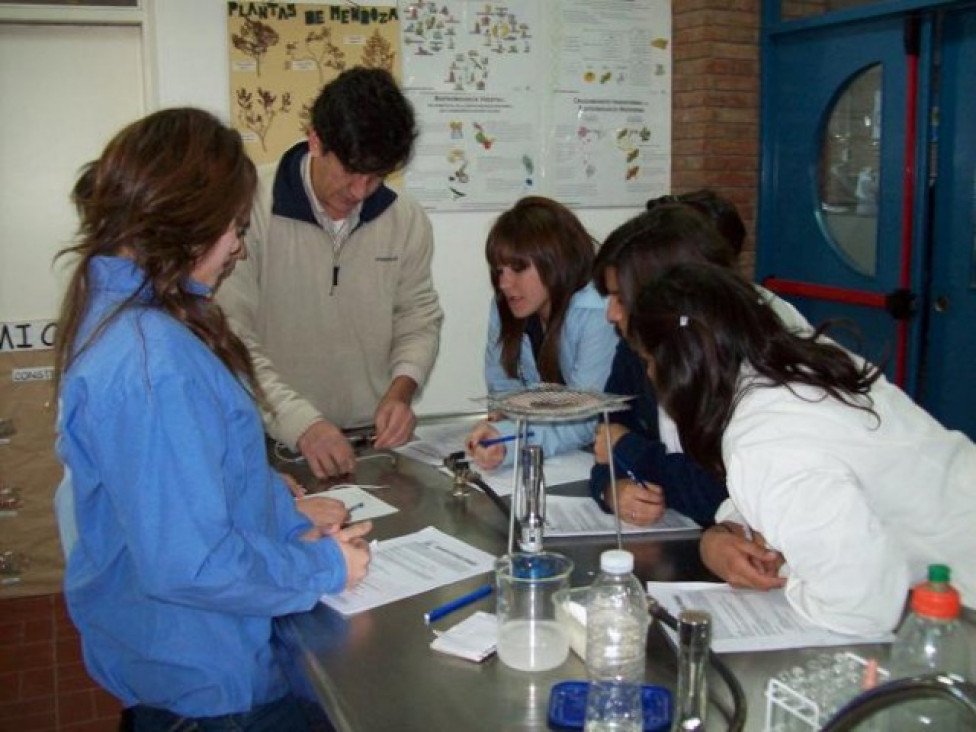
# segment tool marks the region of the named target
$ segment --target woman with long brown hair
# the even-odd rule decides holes
[[[494,294],[490,314],[484,365],[486,387],[492,395],[543,383],[561,384],[578,389],[602,390],[608,374],[617,339],[612,325],[605,319],[605,303],[589,282],[595,254],[595,242],[572,211],[557,202],[544,197],[532,196],[520,199],[515,206],[498,217],[487,236],[486,251]],[[546,456],[592,443],[595,420],[582,420],[556,425],[534,427],[531,442],[541,444]],[[468,438],[467,449],[479,466],[486,470],[513,461],[504,444],[483,447],[478,442],[514,429],[509,423],[481,422]]]
[[[239,729],[303,729],[304,722],[274,657],[270,641],[274,616],[310,609],[322,594],[352,586],[365,575],[369,559],[365,525],[326,535],[298,512],[288,489],[266,461],[263,430],[256,403],[260,396],[248,352],[211,298],[214,290],[245,253],[242,241],[255,188],[255,171],[237,134],[206,112],[187,108],[160,111],[125,127],[81,174],[72,194],[81,219],[79,243],[64,252],[77,258],[61,312],[55,358],[60,402],[58,452],[66,471],[55,500],[66,558],[65,594],[71,617],[79,630],[89,674],[124,704],[134,730],[168,729],[195,722],[194,730],[231,719]]]
[[[909,586],[923,579],[928,563],[950,564],[965,605],[976,607],[976,537],[976,446],[962,433],[947,430],[882,375],[879,369],[821,336],[823,328],[804,333],[791,330],[753,286],[727,269],[702,263],[686,263],[668,269],[641,289],[629,321],[628,336],[643,359],[661,404],[676,423],[686,454],[727,484],[730,497],[717,512],[719,524],[703,533],[702,560],[715,574],[736,585],[764,590],[785,585],[786,597],[797,612],[810,621],[839,632],[870,634],[891,630],[899,621]],[[754,532],[765,540],[758,547],[744,536]]]
[[[610,489],[609,457],[612,453],[618,475],[616,505],[622,519],[636,525],[650,525],[661,519],[666,508],[672,508],[705,526],[713,524],[715,511],[728,494],[722,482],[684,454],[672,420],[659,410],[658,400],[638,358],[625,339],[620,340],[605,390],[612,393],[634,397],[629,410],[610,415],[610,426],[599,425],[594,443],[596,463],[591,473],[590,493],[608,512],[615,505]],[[613,230],[600,249],[594,267],[594,280],[597,290],[608,297],[607,316],[625,336],[627,332],[628,316],[642,287],[657,278],[666,267],[683,262],[707,262],[732,270],[736,265],[736,257],[742,245],[744,227],[732,202],[710,191],[697,191],[680,196],[669,196],[647,202],[648,209]],[[793,330],[811,330],[810,325],[792,305],[754,284],[758,296],[770,302],[779,317]],[[611,450],[606,449],[609,434]]]

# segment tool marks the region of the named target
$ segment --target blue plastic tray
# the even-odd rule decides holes
[[[556,684],[551,690],[548,711],[548,720],[550,727],[556,730],[580,730],[584,727],[587,696],[589,685],[586,681],[567,681]],[[642,688],[644,723],[643,732],[667,732],[670,728],[672,713],[672,696],[670,691],[663,687],[645,684]]]

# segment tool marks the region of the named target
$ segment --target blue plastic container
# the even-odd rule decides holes
[[[548,721],[551,728],[557,730],[581,730],[584,726],[586,710],[586,702],[589,684],[585,681],[565,681],[554,685],[550,694],[548,713]],[[644,732],[666,732],[670,729],[672,714],[672,694],[668,689],[659,686],[644,684],[642,688],[642,695],[644,723],[643,728]]]

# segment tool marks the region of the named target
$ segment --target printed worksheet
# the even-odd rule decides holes
[[[496,557],[431,527],[413,533],[376,543],[372,550],[372,559],[367,577],[356,587],[336,595],[323,595],[319,600],[345,615],[351,615],[467,578],[492,571]]]
[[[782,589],[764,591],[735,588],[723,583],[687,582],[647,582],[647,591],[672,614],[676,616],[684,609],[693,608],[708,611],[712,618],[712,649],[717,652],[748,652],[794,648],[892,642],[893,634],[887,633],[868,637],[847,635],[833,632],[812,624],[792,609]],[[666,628],[673,643],[676,639],[672,630]]]
[[[426,424],[419,426],[415,429],[415,439],[396,449],[397,452],[427,464],[437,467],[443,466],[444,458],[454,452],[465,450],[465,440],[477,422],[470,418],[436,424]]]
[[[546,514],[544,535],[548,537],[592,535],[607,535],[616,533],[616,520],[614,515],[605,513],[592,498],[549,495],[546,498]],[[667,509],[659,521],[649,526],[637,526],[624,522],[620,523],[622,534],[649,534],[686,532],[700,530],[700,526],[693,520],[671,509]]]
[[[543,470],[546,486],[550,488],[555,486],[588,480],[594,459],[593,454],[580,450],[574,450],[569,452],[545,458],[543,465]],[[510,496],[513,490],[514,472],[514,465],[490,471],[481,472],[481,479],[501,496]]]

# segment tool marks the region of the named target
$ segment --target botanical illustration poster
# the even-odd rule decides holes
[[[344,70],[356,66],[385,68],[400,77],[399,15],[396,7],[278,3],[228,2],[228,44],[230,56],[230,104],[232,123],[242,134],[249,154],[256,164],[272,162],[297,141],[304,138],[310,121],[311,106],[323,85]]]
[[[414,156],[404,174],[405,188],[430,210],[497,210],[509,207],[522,195],[547,195],[575,207],[641,206],[645,200],[670,190],[671,99],[671,0],[506,0],[400,0],[395,7],[229,2],[232,112],[256,162],[273,161],[306,130],[310,103],[322,85],[343,69],[358,64],[391,68],[414,106],[420,130]]]

